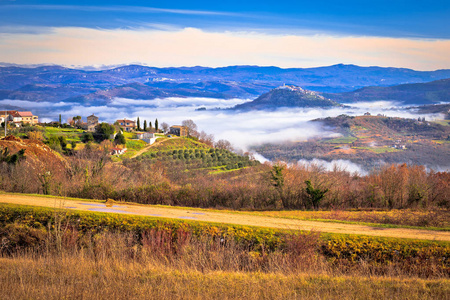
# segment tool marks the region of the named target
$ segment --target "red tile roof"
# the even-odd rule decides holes
[[[34,115],[29,111],[25,111],[23,112],[18,112],[18,114],[22,117],[31,117]]]
[[[118,123],[125,123],[125,125],[122,125],[127,127],[134,126],[132,127],[136,126],[136,121],[130,120],[126,120],[127,119],[123,120],[117,120]],[[126,124],[129,123],[128,125]]]

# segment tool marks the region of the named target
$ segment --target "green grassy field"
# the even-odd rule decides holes
[[[185,138],[165,138],[168,139],[164,141],[164,143],[157,144],[155,145],[147,152],[144,154],[154,153],[158,152],[162,150],[183,150],[187,149],[188,150],[193,149],[191,150],[200,149],[208,149],[212,148],[208,146],[207,145],[191,139]]]
[[[348,137],[341,137],[329,140],[325,140],[323,141],[324,143],[337,144],[350,144],[358,140],[356,137],[346,136]]]
[[[74,141],[80,143],[81,143],[81,137],[84,131],[80,129],[50,127],[44,127],[44,133],[47,138],[49,138],[53,136],[64,136],[68,142],[70,142]]]
[[[399,149],[388,147],[389,146],[385,146],[383,147],[352,147],[352,149],[367,150],[376,153],[382,153],[397,152],[401,152],[402,150],[403,149]]]

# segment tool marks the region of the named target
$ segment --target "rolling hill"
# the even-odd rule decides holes
[[[233,108],[236,110],[266,110],[275,109],[283,107],[318,107],[325,108],[329,107],[340,106],[338,103],[324,97],[313,91],[305,90],[300,87],[289,85],[285,85],[274,89],[269,92],[262,95],[253,101],[238,105]]]
[[[301,142],[288,142],[281,144],[269,143],[251,148],[270,160],[280,160],[291,161],[320,159],[325,161],[344,160],[359,164],[367,171],[384,164],[403,163],[418,165],[424,165],[430,168],[441,170],[450,168],[450,126],[446,126],[436,123],[409,119],[380,116],[360,116],[354,117],[343,115],[336,117],[315,120],[311,122],[322,124],[325,128],[341,135],[337,138],[323,138],[319,137]]]

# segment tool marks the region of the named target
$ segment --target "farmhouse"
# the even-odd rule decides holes
[[[15,110],[13,111],[0,111],[0,121],[3,122],[6,120],[9,122],[12,122],[18,126],[22,123],[34,125],[38,123],[38,116],[34,116],[30,111],[24,111],[20,112]]]
[[[110,154],[113,155],[120,155],[124,154],[127,150],[127,148],[121,148],[113,147],[115,148],[111,148],[111,150]]]
[[[117,120],[116,123],[126,131],[129,132],[133,131],[136,127],[136,122],[132,120],[129,120],[124,119],[120,120]]]
[[[0,123],[6,122],[5,121],[8,117],[8,113],[5,111],[0,111]]]
[[[183,137],[187,136],[187,130],[185,126],[175,125],[173,126],[171,126],[170,129],[169,133],[173,135],[175,135]]]
[[[33,115],[30,111],[26,111],[22,112],[18,112],[19,116],[22,118],[21,122],[34,125],[38,123],[38,117]]]

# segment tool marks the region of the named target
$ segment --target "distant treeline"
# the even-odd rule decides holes
[[[450,208],[450,172],[429,172],[422,166],[388,165],[373,171],[368,176],[358,176],[337,168],[333,171],[326,171],[318,166],[306,166],[275,164],[257,164],[243,169],[215,174],[194,163],[197,155],[200,162],[204,153],[206,164],[220,165],[220,159],[232,160],[237,158],[228,156],[218,150],[185,152],[169,152],[142,160],[126,159],[121,163],[111,163],[108,153],[100,147],[88,147],[67,158],[67,167],[61,167],[61,163],[48,164],[40,166],[32,165],[26,159],[13,165],[2,162],[0,168],[0,189],[9,192],[36,193],[46,193],[55,195],[99,199],[113,199],[140,203],[255,210],[280,209],[333,209],[367,208],[380,209],[407,208]],[[237,166],[249,160],[235,160]]]

